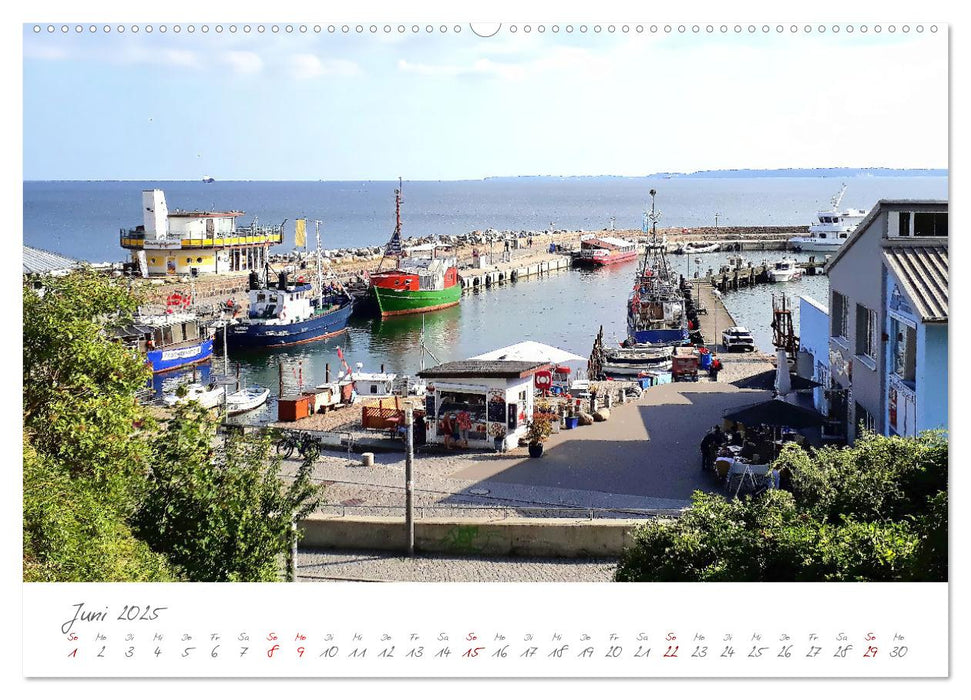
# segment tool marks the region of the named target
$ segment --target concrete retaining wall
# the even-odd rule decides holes
[[[631,532],[638,525],[645,524],[645,520],[608,519],[600,520],[513,518],[493,519],[423,518],[415,521],[416,549],[425,552],[460,554],[523,555],[546,557],[598,557],[619,556],[631,542]],[[328,549],[392,550],[403,551],[406,545],[406,532],[403,518],[385,517],[350,517],[315,515],[300,522],[302,533],[301,547]]]

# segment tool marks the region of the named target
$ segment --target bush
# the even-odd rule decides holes
[[[824,448],[809,454],[794,446],[786,446],[774,466],[791,470],[792,493],[773,490],[756,497],[728,500],[719,495],[695,493],[691,507],[678,520],[654,522],[636,529],[633,543],[623,554],[614,579],[618,581],[947,581],[947,440],[942,433],[928,433],[914,439],[867,435],[849,449]]]

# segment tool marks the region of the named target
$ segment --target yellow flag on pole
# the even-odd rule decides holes
[[[306,247],[306,219],[296,219],[295,246],[300,247]]]

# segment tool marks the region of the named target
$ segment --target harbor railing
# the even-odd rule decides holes
[[[458,504],[448,505],[436,504],[428,506],[415,506],[414,513],[416,519],[449,517],[490,519],[527,518],[543,519],[560,518],[584,520],[621,519],[637,519],[650,520],[679,518],[683,509],[595,508],[571,506],[529,506]],[[405,506],[398,506],[337,503],[321,505],[316,512],[323,515],[336,515],[342,517],[367,516],[405,517]]]

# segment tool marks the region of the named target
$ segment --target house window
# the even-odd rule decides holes
[[[891,352],[893,372],[906,382],[914,384],[916,374],[916,330],[908,325],[896,319],[891,319],[891,339],[892,345]]]
[[[832,316],[831,336],[839,338],[846,339],[847,335],[847,305],[846,296],[834,291],[832,294],[832,302],[831,307],[833,311]]]
[[[856,423],[860,432],[865,431],[875,431],[875,424],[873,415],[857,402],[855,405]]]
[[[911,220],[911,212],[900,212],[899,217],[898,236],[910,236]]]
[[[948,213],[914,213],[914,236],[933,236],[946,237],[948,234]]]
[[[877,316],[876,312],[858,304],[856,306],[856,354],[875,360],[876,354],[876,340]]]

